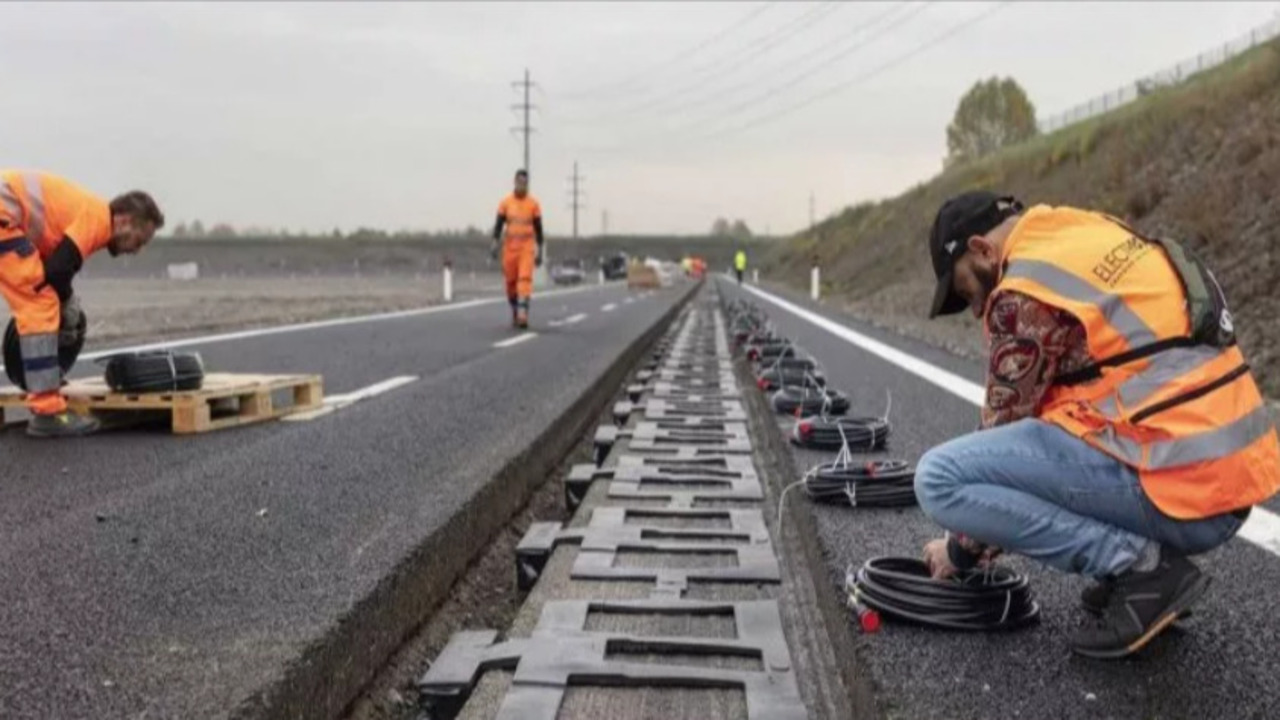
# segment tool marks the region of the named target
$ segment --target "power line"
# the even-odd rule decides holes
[[[842,3],[833,0],[821,4],[792,19],[787,23],[749,41],[729,53],[692,70],[680,73],[681,78],[689,81],[673,90],[659,90],[658,94],[643,98],[625,107],[597,115],[593,118],[569,123],[574,124],[589,124],[625,115],[632,115],[653,110],[649,106],[664,106],[676,99],[687,96],[703,88],[707,81],[714,79],[717,75],[730,74],[739,70],[752,59],[760,57],[769,50],[779,45],[810,26],[842,8]]]
[[[1011,4],[1011,0],[1005,0],[983,12],[948,28],[942,32],[908,51],[863,73],[824,89],[798,102],[758,116],[736,126],[714,130],[700,134],[690,134],[683,137],[685,143],[704,142],[733,136],[776,120],[853,86],[872,79],[947,40],[990,16],[1005,6]],[[609,147],[597,147],[585,151],[599,154],[609,154],[627,150],[634,150],[639,143],[633,142]],[[674,130],[652,134],[644,140],[654,143],[662,141],[668,146],[682,138],[671,138]],[[694,129],[695,125],[690,125],[677,131]],[[886,34],[891,28],[885,28],[880,34]],[[895,27],[901,23],[893,23]]]
[[[625,112],[632,114],[643,112],[660,112],[672,106],[672,102],[703,90],[708,83],[719,77],[733,75],[805,30],[850,5],[838,2],[829,2],[816,7],[787,25],[776,29],[771,33],[743,46],[739,53],[722,58],[720,62],[706,67],[714,69],[696,81],[670,93],[665,98],[659,97],[656,102],[652,99]]]
[[[790,61],[790,65],[799,65],[812,58],[820,56],[832,48],[852,40],[856,40],[853,46],[846,49],[816,66],[790,77],[787,82],[778,84],[783,88],[790,88],[809,75],[864,48],[901,23],[896,22],[879,35],[863,41],[863,37],[891,16],[904,9],[908,10],[907,17],[899,18],[902,22],[922,10],[924,6],[917,6],[914,10],[909,3],[894,5],[884,12],[878,14],[856,28],[850,33],[843,33],[838,37]],[[683,109],[687,110],[709,105],[722,97],[733,94],[740,90],[757,88],[761,85],[760,78],[753,77],[742,83],[703,96],[685,105]]]
[[[730,36],[740,28],[746,25],[771,7],[777,4],[778,0],[771,0],[751,10],[735,22],[708,38],[668,59],[650,66],[619,81],[578,92],[565,94],[560,97],[569,100],[596,95],[602,92],[612,94],[624,90],[637,80],[650,77],[657,71],[676,64],[694,56]]]
[[[885,37],[892,31],[904,25],[929,7],[925,4],[913,7],[905,14],[897,18],[878,33],[846,49],[840,53],[809,69],[796,74],[756,95],[725,110],[723,116],[732,117],[758,104],[795,88],[802,82],[815,75],[828,67]]]
[[[1011,4],[1011,0],[1004,0],[986,11],[953,26],[938,35],[907,52],[862,74],[827,88],[800,102],[756,118],[736,127],[707,136],[702,139],[719,138],[740,133],[785,116],[857,84],[867,81],[953,37],[968,28],[989,17],[1006,5]]]

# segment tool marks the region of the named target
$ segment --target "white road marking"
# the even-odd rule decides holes
[[[471,308],[499,302],[506,302],[506,297],[489,297],[460,302],[399,311],[308,322],[164,341],[141,345],[112,348],[81,354],[79,360],[92,360],[120,353],[142,352],[202,345],[349,325],[409,318]],[[536,297],[550,297],[599,290],[602,286],[587,286],[542,292]]]
[[[860,348],[885,360],[977,406],[984,404],[986,392],[982,386],[912,356],[772,294],[749,285],[743,285],[744,289]],[[1249,518],[1239,531],[1238,536],[1280,557],[1280,516],[1264,507],[1255,505]]]
[[[378,395],[419,380],[417,376],[397,376],[350,393],[325,397],[323,402],[334,405],[346,405]]]
[[[614,311],[618,306],[614,303],[610,303],[602,306],[601,311],[604,312],[610,312]]]
[[[635,302],[636,298],[632,296],[628,296],[623,302],[623,304],[629,305]]]
[[[326,415],[355,403],[390,391],[418,380],[418,376],[397,376],[389,379],[346,394],[328,396],[324,398],[322,407],[312,410],[285,416],[281,420],[294,422],[311,420]]]
[[[527,332],[525,333],[493,344],[493,348],[507,348],[533,339],[538,336],[536,332]]]
[[[583,313],[579,313],[569,317],[551,321],[547,325],[554,327],[565,326],[575,324],[585,319],[588,315]]]

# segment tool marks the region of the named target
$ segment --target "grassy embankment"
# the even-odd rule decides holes
[[[980,333],[969,315],[929,323],[923,320],[934,281],[924,242],[936,210],[947,197],[969,189],[984,188],[1014,193],[1029,205],[1043,203],[1101,210],[1128,220],[1143,231],[1179,237],[1208,259],[1226,290],[1236,318],[1240,341],[1269,397],[1280,397],[1280,204],[1280,42],[1271,42],[1175,87],[1158,90],[1122,108],[973,163],[955,167],[897,197],[850,207],[805,233],[779,244],[764,272],[799,288],[807,287],[810,264],[817,262],[823,270],[824,295],[857,316],[972,356],[982,353]]]

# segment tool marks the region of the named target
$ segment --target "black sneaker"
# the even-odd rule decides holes
[[[26,432],[30,437],[47,438],[78,437],[90,434],[99,429],[100,422],[95,418],[64,411],[63,413],[51,415],[34,414],[27,425]]]
[[[1189,559],[1165,550],[1156,569],[1149,572],[1128,572],[1116,578],[1100,618],[1094,625],[1078,631],[1071,641],[1072,650],[1088,657],[1109,659],[1124,657],[1137,652],[1171,624],[1205,593],[1210,581]]]
[[[1088,613],[1095,616],[1101,616],[1105,609],[1115,588],[1115,579],[1108,577],[1087,586],[1081,593],[1080,600],[1082,608]],[[1194,613],[1189,608],[1180,613],[1179,619],[1188,618]]]
[[[1088,585],[1081,593],[1080,599],[1081,605],[1086,612],[1095,616],[1101,616],[1107,605],[1114,590],[1115,584],[1115,579],[1109,577]]]

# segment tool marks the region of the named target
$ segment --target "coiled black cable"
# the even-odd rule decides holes
[[[763,364],[769,364],[781,358],[793,358],[800,357],[798,347],[789,341],[765,343],[757,348],[756,359]]]
[[[843,463],[837,461],[816,466],[805,475],[804,488],[809,497],[817,501],[836,502],[847,501],[852,507],[902,507],[917,504],[914,488],[914,469],[902,460],[884,460],[861,463]]]
[[[1039,615],[1039,608],[1026,578],[1009,569],[999,566],[968,572],[947,580],[933,580],[923,561],[908,558],[878,557],[867,561],[856,573],[847,572],[845,586],[851,605],[869,607],[887,616],[927,626],[964,631],[990,631],[1015,629],[1035,621]]]
[[[202,387],[204,376],[203,364],[199,355],[194,353],[177,353],[170,351],[155,351],[144,353],[129,353],[114,355],[99,361],[106,363],[105,380],[114,392],[135,393],[196,390]]]
[[[840,450],[847,443],[852,450],[883,450],[892,427],[886,419],[869,417],[844,417],[840,418],[820,417],[806,417],[796,423],[791,434],[791,442],[797,446],[818,450]]]
[[[764,370],[757,377],[757,385],[762,391],[770,392],[785,387],[794,387],[822,388],[826,386],[826,378],[822,371],[797,368],[779,367]]]
[[[797,354],[792,356],[780,357],[773,362],[770,368],[799,371],[820,371],[821,367],[817,361],[811,356]]]
[[[772,333],[755,333],[748,337],[744,344],[746,349],[745,354],[748,360],[756,362],[761,360],[761,352],[764,347],[781,346],[787,345],[788,340]]]
[[[822,388],[786,386],[774,393],[771,399],[771,404],[776,413],[799,416],[820,415],[828,416],[845,414],[850,409],[850,400],[843,392],[829,388]]]

